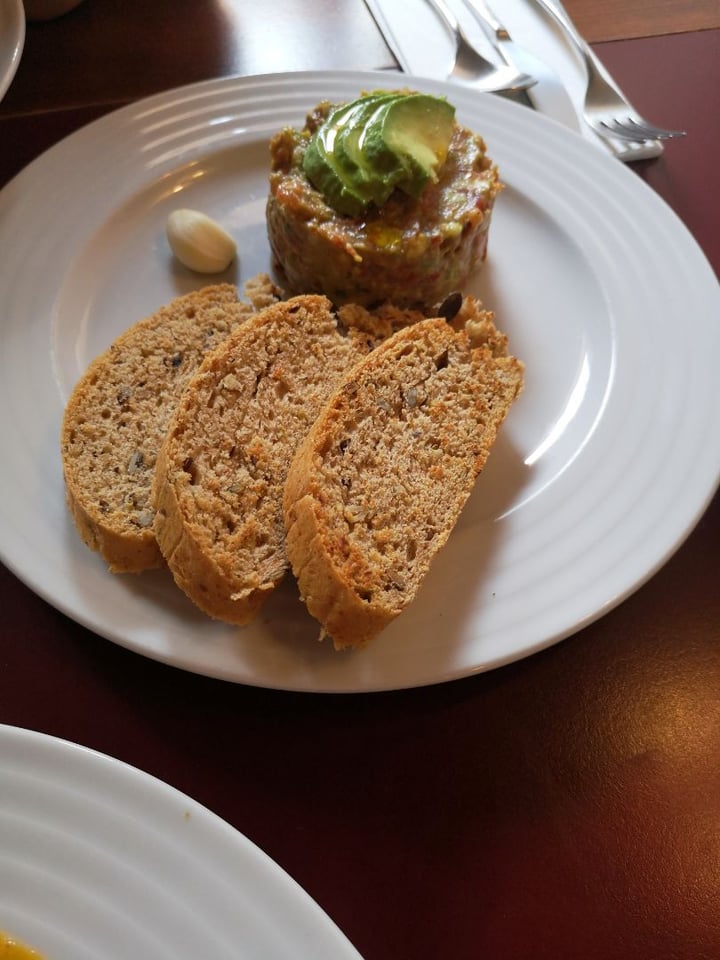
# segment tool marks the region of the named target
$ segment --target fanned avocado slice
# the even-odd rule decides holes
[[[445,161],[454,126],[455,109],[446,99],[422,94],[410,94],[389,103],[374,118],[374,122],[366,128],[362,143],[362,148],[369,164],[379,167],[388,162],[388,157],[402,161],[406,175],[398,181],[397,186],[412,196],[417,196],[428,182],[437,179],[437,171]]]
[[[370,201],[370,197],[355,185],[353,177],[347,175],[333,146],[338,127],[333,124],[338,111],[332,111],[325,122],[310,139],[303,158],[303,170],[308,179],[334,209],[341,213],[353,216],[361,214]],[[347,108],[339,108],[345,112]]]
[[[354,102],[351,109],[345,116],[337,131],[334,142],[334,150],[338,165],[355,186],[372,202],[379,206],[383,204],[404,174],[404,169],[400,158],[390,153],[372,159],[368,157],[363,145],[367,131],[375,125],[376,117],[392,103],[403,98],[405,94],[397,93],[373,94]]]
[[[401,92],[377,91],[334,109],[310,140],[304,156],[303,169],[310,182],[324,195],[328,203],[338,212],[359,217],[371,204],[381,207],[397,187],[416,197],[429,180],[436,178],[438,169],[445,160],[454,125],[454,109],[446,100],[426,95]]]

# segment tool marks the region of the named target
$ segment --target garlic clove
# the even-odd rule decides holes
[[[166,232],[169,244],[175,256],[183,265],[196,272],[209,274],[222,272],[228,267],[236,255],[237,247],[233,238],[215,221],[201,212],[189,209],[179,209],[172,212],[167,219]]]

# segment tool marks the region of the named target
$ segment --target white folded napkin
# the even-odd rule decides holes
[[[663,150],[658,140],[632,146],[623,141],[602,139],[581,119],[586,77],[581,61],[555,24],[530,0],[490,0],[490,5],[518,46],[526,48],[533,60],[517,64],[539,80],[529,91],[536,109],[566,125],[590,141],[625,161],[658,156]],[[402,70],[409,74],[437,79],[446,79],[455,56],[452,39],[426,0],[364,0],[383,32]],[[461,0],[446,0],[475,46],[490,60],[497,59],[485,34]]]

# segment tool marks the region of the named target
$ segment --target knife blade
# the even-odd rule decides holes
[[[445,49],[449,58],[452,52],[453,21],[457,22],[455,9],[458,0],[453,4],[452,0],[419,0],[416,4],[418,16],[408,17],[404,7],[395,0],[365,0],[365,4],[380,34],[396,60],[401,71],[405,73],[447,79],[447,68],[442,55]],[[434,44],[428,49],[428,23],[430,19],[435,27],[435,15],[446,22],[449,43]],[[498,74],[473,82],[473,88],[493,93],[498,93],[498,82],[502,83],[501,73],[507,77],[510,71],[504,64],[498,64]]]
[[[488,40],[499,57],[506,65],[519,70],[524,59],[522,69],[534,76],[535,74],[527,65],[527,60],[532,56],[517,46],[506,27],[500,22],[494,12],[484,0],[463,0],[464,4],[479,24]],[[503,92],[507,97],[534,109],[535,103],[527,90]]]
[[[579,131],[579,122],[576,109],[557,71],[544,60],[539,58],[526,47],[516,43],[505,26],[490,7],[486,0],[461,0],[465,7],[471,13],[486,39],[502,59],[510,59],[519,68],[535,77],[538,82],[533,88],[531,96],[513,98],[521,103],[557,120],[574,131]]]
[[[365,4],[379,31],[396,60],[402,73],[444,78],[443,70],[445,66],[444,52],[438,52],[435,46],[428,49],[427,35],[428,23],[423,15],[425,4],[418,2],[418,17],[407,16],[405,1],[402,5],[395,0],[365,0]],[[516,45],[512,55],[526,58],[520,61],[523,71],[534,76],[537,82],[532,88],[533,105],[537,111],[554,119],[573,130],[580,130],[577,114],[570,97],[556,70],[545,61],[530,53],[526,46]],[[483,48],[492,49],[479,22],[469,23],[470,11],[463,6],[467,26],[482,44]],[[457,17],[463,0],[446,0],[453,8]]]

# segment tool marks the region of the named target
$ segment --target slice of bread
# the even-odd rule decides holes
[[[237,288],[230,284],[209,286],[176,299],[128,329],[101,355],[93,361],[74,389],[66,407],[61,434],[61,451],[68,506],[83,540],[92,549],[99,552],[113,572],[137,572],[161,565],[163,560],[152,530],[153,512],[150,502],[150,485],[157,455],[171,413],[185,386],[205,355],[251,314],[277,300],[280,294],[266,275],[260,275],[247,283],[245,292],[250,302],[239,301]]]
[[[156,538],[178,586],[204,611],[215,618],[239,625],[249,622],[286,572],[282,495],[288,466],[298,445],[341,376],[397,325],[420,316],[389,311],[376,317],[361,309],[340,310],[339,321],[328,299],[303,295],[277,304],[251,318],[206,358],[175,409],[158,460],[153,488]]]
[[[506,354],[507,340],[494,326],[492,314],[482,311],[476,301],[467,298],[453,327],[443,319],[429,319],[396,333],[365,358],[348,375],[328,401],[297,452],[289,470],[284,495],[287,554],[306,605],[338,649],[364,646],[398,615],[415,596],[434,556],[447,540],[487,458],[499,428],[523,383],[523,364]]]

